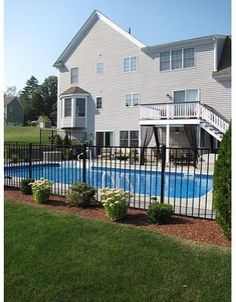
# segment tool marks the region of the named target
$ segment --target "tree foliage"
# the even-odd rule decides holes
[[[25,122],[35,120],[37,120],[40,115],[44,116],[48,116],[54,126],[56,123],[56,114],[57,92],[57,76],[51,76],[47,77],[41,85],[38,84],[38,80],[33,76],[26,82],[26,85],[22,92],[21,91],[20,97],[24,107]]]
[[[215,208],[217,217],[217,221],[221,226],[225,234],[229,238],[231,238],[231,126],[224,136],[224,137],[220,146],[218,158],[215,165],[215,169],[213,181],[213,185],[214,203]]]

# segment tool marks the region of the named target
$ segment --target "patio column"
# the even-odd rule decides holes
[[[168,149],[170,145],[169,143],[170,141],[170,126],[168,123],[166,126],[166,149],[167,147],[166,152],[166,164],[169,165],[169,156],[170,152],[169,152],[170,150]]]

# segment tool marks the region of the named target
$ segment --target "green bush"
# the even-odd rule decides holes
[[[55,137],[55,145],[62,145],[62,140],[60,136],[60,135],[57,134]]]
[[[213,179],[213,187],[214,205],[216,212],[216,220],[223,230],[225,234],[228,238],[231,238],[231,126],[224,136],[219,149],[219,153],[218,158],[215,164],[215,169]]]
[[[34,179],[22,179],[20,183],[20,191],[25,195],[32,195],[32,189],[31,185],[28,184],[35,182],[34,181]]]
[[[67,203],[73,206],[84,207],[85,207],[89,206],[94,199],[94,196],[96,192],[96,189],[89,185],[84,183],[75,183],[71,185],[66,195]]]
[[[100,189],[99,192],[100,192],[102,197],[102,201],[107,217],[113,221],[117,221],[122,219],[127,215],[127,211],[129,207],[129,201],[132,196],[129,192],[126,192],[120,189],[115,189],[103,188],[105,189]]]
[[[63,144],[66,146],[71,145],[71,142],[67,133],[64,138]]]
[[[173,212],[173,210],[172,205],[157,203],[153,203],[149,205],[148,212],[148,216],[151,221],[151,222],[160,224],[168,222]]]

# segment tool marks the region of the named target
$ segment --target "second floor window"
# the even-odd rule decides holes
[[[104,70],[104,66],[103,63],[97,63],[96,68],[96,74],[99,75],[103,75]]]
[[[97,97],[96,100],[96,107],[97,109],[101,109],[102,107],[102,97]]]
[[[78,84],[78,68],[72,68],[71,71],[70,76],[70,80],[71,84]]]
[[[85,117],[85,99],[83,98],[76,98],[76,117]]]
[[[137,71],[137,57],[135,56],[133,57],[128,57],[123,59],[123,71],[126,72],[132,72]]]
[[[186,68],[190,68],[195,66],[195,53],[194,48],[186,48],[184,49],[180,49],[169,51],[165,51],[160,53],[160,71],[169,70],[181,69]]]
[[[64,117],[71,117],[71,98],[66,98],[64,101]]]
[[[140,98],[139,93],[129,93],[125,95],[125,104],[127,107],[138,106],[140,101]]]

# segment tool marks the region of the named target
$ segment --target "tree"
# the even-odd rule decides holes
[[[222,228],[225,234],[229,238],[231,238],[231,126],[224,136],[219,149],[219,153],[217,161],[216,160],[213,182],[214,205],[216,212],[216,220]]]
[[[33,97],[33,93],[37,90],[38,86],[38,81],[34,76],[30,76],[32,77],[28,80],[27,79],[26,85],[20,94],[20,99],[23,105],[24,113],[24,122],[31,121],[34,119],[35,119],[35,113],[33,109],[32,102]]]
[[[17,87],[15,86],[8,86],[6,89],[5,94],[4,92],[5,96],[8,96],[13,97],[17,95]]]

